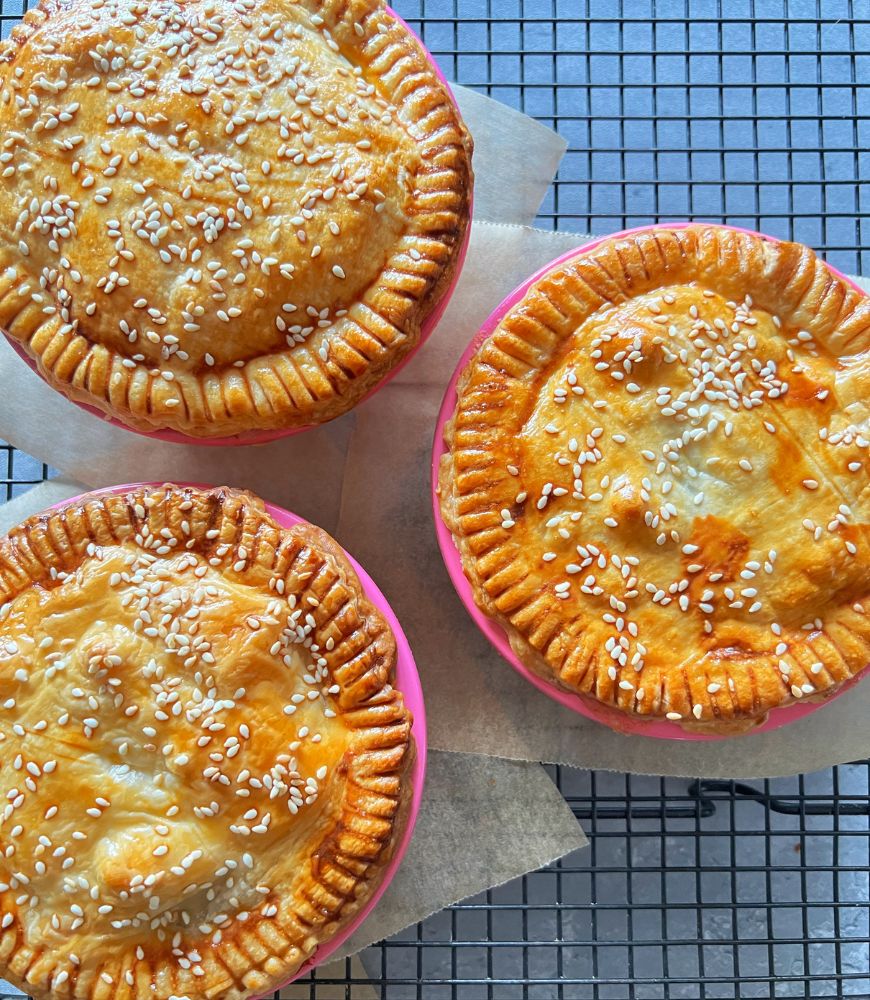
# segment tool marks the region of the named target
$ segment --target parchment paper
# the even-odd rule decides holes
[[[47,388],[0,342],[0,436],[91,487],[139,479],[183,478],[243,485],[323,525],[369,568],[397,611],[413,645],[427,696],[431,745],[436,748],[641,773],[735,777],[753,777],[797,773],[870,756],[870,680],[806,719],[777,731],[709,743],[683,743],[622,736],[559,706],[518,677],[477,632],[452,590],[435,544],[429,501],[429,455],[436,412],[454,366],[478,326],[506,293],[536,268],[586,239],[579,234],[549,233],[486,222],[482,211],[520,222],[531,220],[564,146],[545,129],[487,99],[456,88],[477,145],[476,211],[468,260],[450,306],[438,330],[408,366],[392,382],[353,413],[317,431],[258,448],[217,449],[157,443],[98,423]],[[21,417],[28,411],[39,415],[32,421]]]
[[[394,880],[365,924],[335,954],[334,974],[339,978],[345,978],[343,959],[480,890],[497,886],[530,870],[540,868],[586,842],[569,807],[538,764],[502,760],[489,757],[435,751],[430,754],[426,792],[412,843]],[[300,983],[296,994],[293,985],[280,995],[287,1000],[309,996]],[[375,996],[353,985],[354,1000]],[[364,972],[361,965],[351,969],[354,978]],[[344,995],[336,990],[336,999]]]
[[[392,883],[368,919],[330,960],[341,960],[459,900],[539,868],[585,845],[587,841],[572,811],[540,764],[438,750],[429,752],[425,793],[410,847]],[[0,535],[28,516],[83,491],[84,486],[68,479],[57,479],[34,488],[0,508]],[[306,994],[294,993],[291,985],[282,995],[289,998]],[[338,966],[337,975],[345,977],[344,965]],[[0,979],[0,992],[9,986]]]
[[[429,461],[434,422],[446,383],[466,344],[494,306],[530,272],[583,240],[581,235],[545,233],[521,227],[478,223],[474,228],[466,270],[438,332],[397,378],[342,423],[356,425],[342,432],[347,452],[339,503],[325,487],[313,502],[297,478],[299,455],[307,454],[315,471],[324,468],[323,452],[307,452],[309,434],[279,445],[299,446],[299,451],[285,455],[286,469],[272,467],[267,456],[273,447],[234,450],[206,474],[183,462],[162,464],[164,455],[177,449],[196,461],[205,450],[153,443],[152,463],[138,478],[196,478],[245,485],[322,523],[372,572],[404,624],[421,671],[428,708],[430,745],[435,748],[638,773],[741,778],[799,773],[870,756],[870,680],[807,718],[771,733],[752,734],[712,743],[682,743],[619,735],[558,705],[526,683],[496,654],[471,622],[454,592],[442,564],[433,533],[429,494]],[[76,469],[90,487],[124,479],[97,461],[85,437],[71,454],[57,453],[44,426],[23,445],[5,399],[0,395],[0,435],[68,473]],[[95,422],[60,399],[54,399],[82,435]],[[18,378],[37,381],[13,356]],[[0,376],[7,359],[0,344]],[[123,439],[139,440],[114,429]]]
[[[463,279],[442,321],[439,337],[359,413],[348,454],[337,535],[374,575],[399,617],[415,651],[427,702],[430,746],[624,772],[731,778],[769,776],[799,773],[870,756],[870,678],[807,718],[774,732],[705,743],[668,741],[618,734],[557,704],[522,679],[493,649],[471,621],[455,593],[440,558],[432,524],[429,477],[432,436],[443,393],[461,354],[483,321],[503,297],[539,267],[589,238],[580,235],[547,233],[525,228],[482,224],[476,227]]]
[[[540,868],[587,842],[564,798],[539,764],[523,761],[510,761],[486,756],[435,751],[429,755],[426,789],[413,840],[399,871],[369,919],[335,955],[340,958],[391,935],[462,898],[506,882],[526,872]]]
[[[198,481],[245,487],[316,522],[330,532],[335,532],[347,444],[358,410],[319,429],[257,447],[211,447],[171,444],[133,434],[81,411],[41,381],[14,353],[4,338],[0,337],[0,437],[91,488],[126,482],[160,480]],[[565,140],[532,119],[464,87],[455,87],[455,93],[475,143],[474,167],[479,179],[474,194],[474,220],[531,223],[565,150]],[[440,327],[427,343],[440,337]],[[517,158],[516,149],[524,150],[524,156]]]

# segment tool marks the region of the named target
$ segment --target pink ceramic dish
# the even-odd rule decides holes
[[[151,431],[134,428],[90,405],[76,400],[70,400],[79,408],[115,426],[149,438],[176,444],[191,444],[207,446],[228,446],[265,444],[284,437],[292,436],[322,425],[307,425],[263,431],[252,431],[229,437],[205,438],[192,437],[174,430],[157,430]],[[452,280],[423,324],[419,341],[404,359],[387,373],[356,405],[360,405],[385,385],[409,363],[438,325],[451,299],[462,272],[469,244],[473,211],[473,188],[469,197],[469,220],[459,252],[456,269]],[[421,38],[392,8],[386,7],[389,12],[417,41],[425,53],[439,80],[445,88],[453,103],[458,108],[458,104],[449,83]],[[35,362],[16,341],[0,330],[18,356],[38,375],[43,378]]]
[[[440,460],[445,451],[444,426],[453,414],[457,401],[456,386],[460,376],[484,339],[490,335],[507,312],[520,301],[532,285],[546,274],[564,263],[592,250],[605,241],[654,228],[683,229],[694,223],[674,222],[639,227],[600,237],[560,256],[539,270],[511,292],[490,315],[462,355],[445,393],[436,424],[431,467],[431,486],[436,535],[443,559],[457,593],[477,626],[500,654],[522,676],[546,695],[571,710],[624,733],[671,740],[706,741],[734,738],[723,734],[688,732],[675,722],[635,719],[557,686],[531,671],[515,654],[502,627],[482,611],[475,603],[471,586],[464,573],[460,557],[451,533],[441,517],[438,487]],[[831,697],[815,702],[804,702],[771,710],[766,721],[750,732],[769,732],[808,716],[833,699],[839,697],[863,677],[857,674]],[[865,295],[863,288],[828,264],[832,272]],[[757,236],[776,242],[774,238],[740,227],[722,227]]]
[[[368,574],[349,553],[345,553],[359,578],[365,594],[386,619],[395,636],[397,647],[396,684],[413,716],[412,733],[415,746],[415,755],[411,765],[412,795],[405,828],[379,883],[369,899],[352,921],[333,938],[322,946],[279,990],[310,972],[329,958],[363,923],[383,895],[400,865],[411,841],[422,800],[426,772],[427,752],[427,735],[425,709],[420,679],[410,647],[399,622],[383,594]],[[88,496],[112,495],[148,486],[159,486],[161,483],[133,483],[95,490],[87,494],[81,494],[55,505],[50,509],[56,509]],[[276,505],[265,502],[267,512],[281,525],[288,528],[305,520]],[[208,489],[210,485],[198,483],[180,483],[177,485]]]

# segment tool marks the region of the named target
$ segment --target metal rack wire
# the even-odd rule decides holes
[[[383,1000],[544,1000],[870,996],[870,761],[789,779],[743,783],[645,778],[553,768],[553,777],[590,836],[591,847],[551,867],[457,905],[363,953],[366,978],[347,967],[341,979],[321,973],[294,988],[293,996],[321,1000],[379,997]],[[602,233],[646,222],[685,218],[740,224],[811,244],[842,270],[868,273],[870,254],[870,158],[870,3],[859,0],[394,0],[395,9],[421,33],[448,76],[519,108],[561,131],[570,148],[539,216],[542,226]],[[46,466],[5,446],[0,488],[8,499],[51,473]],[[21,0],[0,0],[0,35],[5,35],[22,12]]]

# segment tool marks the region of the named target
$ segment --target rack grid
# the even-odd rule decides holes
[[[744,783],[651,778],[550,768],[553,777],[590,837],[590,847],[538,872],[458,904],[364,952],[365,978],[348,963],[341,978],[316,973],[286,994],[309,1000],[513,1000],[580,1000],[870,996],[870,761],[792,778]],[[524,111],[560,131],[570,146],[538,219],[541,226],[601,234],[645,223],[686,218],[741,225],[812,244],[842,271],[868,273],[870,255],[870,3],[858,0],[395,0],[395,8],[421,35],[449,77]],[[52,474],[46,466],[6,445],[0,473],[0,496],[12,497]],[[0,0],[0,36],[6,36],[23,11],[22,0]]]

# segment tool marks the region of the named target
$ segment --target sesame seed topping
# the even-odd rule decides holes
[[[766,538],[797,511],[812,545],[826,546],[819,560],[845,570],[862,555],[860,536],[852,531],[852,517],[828,499],[843,492],[815,473],[832,465],[858,473],[865,467],[848,454],[830,459],[832,447],[870,447],[853,432],[822,428],[816,441],[795,441],[795,459],[782,457],[795,432],[785,421],[793,381],[809,378],[803,352],[815,352],[812,379],[823,377],[815,343],[745,298],[727,302],[716,290],[687,285],[641,293],[588,314],[569,341],[545,363],[524,425],[515,429],[514,455],[501,491],[501,527],[513,529],[507,544],[534,551],[536,593],[549,595],[551,621],[572,622],[570,633],[602,652],[600,668],[618,690],[630,690],[645,714],[668,715],[660,679],[670,649],[657,648],[655,682],[641,683],[648,659],[644,638],[688,634],[712,652],[757,626],[775,636],[771,647],[746,639],[757,650],[758,670],[795,671],[783,658],[806,641],[776,621],[771,593],[780,593],[782,572],[793,572],[790,561],[782,565]],[[725,658],[726,676],[705,682],[708,695],[737,691],[737,668]],[[768,485],[773,479],[793,504],[772,505]],[[709,720],[709,702],[690,707],[695,720]],[[823,631],[825,622],[810,615],[809,634]],[[819,385],[811,399],[824,401],[830,390]],[[482,387],[471,368],[469,382],[478,394]],[[806,696],[805,681],[788,682]],[[502,324],[522,338],[507,317]],[[731,698],[716,708],[732,711]],[[568,656],[570,643],[557,646]]]
[[[86,587],[76,613],[87,618],[86,628],[55,612],[57,602],[69,616],[63,586],[48,591],[38,633],[26,636],[21,628],[26,606],[16,597],[0,609],[0,654],[12,658],[12,672],[23,672],[34,681],[18,680],[23,693],[0,711],[0,742],[6,710],[16,712],[11,725],[22,742],[7,775],[7,850],[0,862],[0,884],[14,880],[46,895],[63,878],[62,902],[46,915],[55,932],[107,935],[126,928],[154,931],[207,924],[226,927],[260,908],[261,894],[269,894],[261,855],[244,847],[250,838],[289,835],[301,815],[317,823],[321,789],[343,753],[342,740],[330,745],[326,720],[338,719],[336,698],[342,690],[332,677],[330,652],[342,638],[318,639],[315,615],[302,609],[320,607],[303,580],[287,577],[290,587],[250,588],[249,605],[239,624],[257,647],[234,661],[232,684],[227,688],[224,645],[228,638],[207,612],[216,604],[230,604],[239,586],[225,572],[250,559],[258,572],[261,549],[222,541],[222,529],[195,529],[209,513],[193,499],[182,502],[183,520],[167,515],[158,495],[148,495],[128,508],[137,525],[128,538],[112,544],[88,543],[78,587]],[[266,725],[237,678],[250,656],[258,684],[264,679],[295,715],[276,746],[276,726]],[[63,797],[63,788],[92,783],[92,753],[50,758],[44,748],[69,741],[71,728],[94,743],[94,753],[108,753],[113,761],[89,802]],[[190,830],[205,823],[226,831],[225,860],[212,862],[190,840]],[[102,846],[112,836],[122,885],[106,882]],[[147,816],[150,830],[127,842],[122,828],[131,814],[139,825]],[[70,621],[80,640],[51,631],[52,623]],[[95,581],[102,589],[97,620],[87,590]],[[175,783],[176,769],[190,767],[192,780]],[[65,710],[44,715],[52,694]],[[46,741],[28,744],[28,733],[46,733]],[[242,881],[231,874],[240,866],[253,874]],[[139,864],[145,845],[153,865]],[[184,953],[195,963],[193,946]]]
[[[22,292],[63,321],[62,332],[89,334],[88,318],[102,314],[121,334],[113,391],[137,368],[155,378],[186,378],[206,365],[218,374],[245,364],[233,337],[220,331],[240,320],[253,357],[306,350],[305,342],[314,330],[329,330],[349,311],[317,277],[323,270],[342,282],[348,277],[342,242],[364,247],[378,214],[380,227],[404,232],[405,179],[396,164],[417,156],[416,140],[387,99],[363,78],[348,46],[340,46],[320,15],[302,18],[324,43],[299,58],[304,35],[298,12],[284,25],[271,10],[238,0],[226,11],[103,3],[96,0],[75,16],[90,20],[88,37],[106,35],[85,58],[67,63],[67,17],[51,23],[37,41],[39,72],[20,81],[12,68],[0,105],[16,115],[16,129],[0,147],[0,181],[15,212],[9,220],[16,255],[34,280]],[[85,156],[88,139],[77,120],[84,92],[90,109],[105,107],[104,138]],[[135,282],[134,269],[158,267],[168,278],[129,300],[122,291]],[[315,318],[289,327],[281,309],[285,281],[299,288],[299,314]],[[181,73],[176,105],[162,112],[149,101],[165,78]],[[182,165],[183,181],[163,188],[156,168],[165,162]],[[166,412],[185,410],[186,395],[160,400]],[[225,141],[203,147],[200,126],[205,116],[210,134]],[[134,40],[115,45],[117,23],[126,25]],[[329,360],[329,344],[317,343],[318,358]],[[99,227],[81,225],[85,213],[99,221]],[[431,259],[410,246],[412,261]],[[50,157],[38,155],[51,135]],[[291,192],[286,201],[273,195],[280,190]]]

